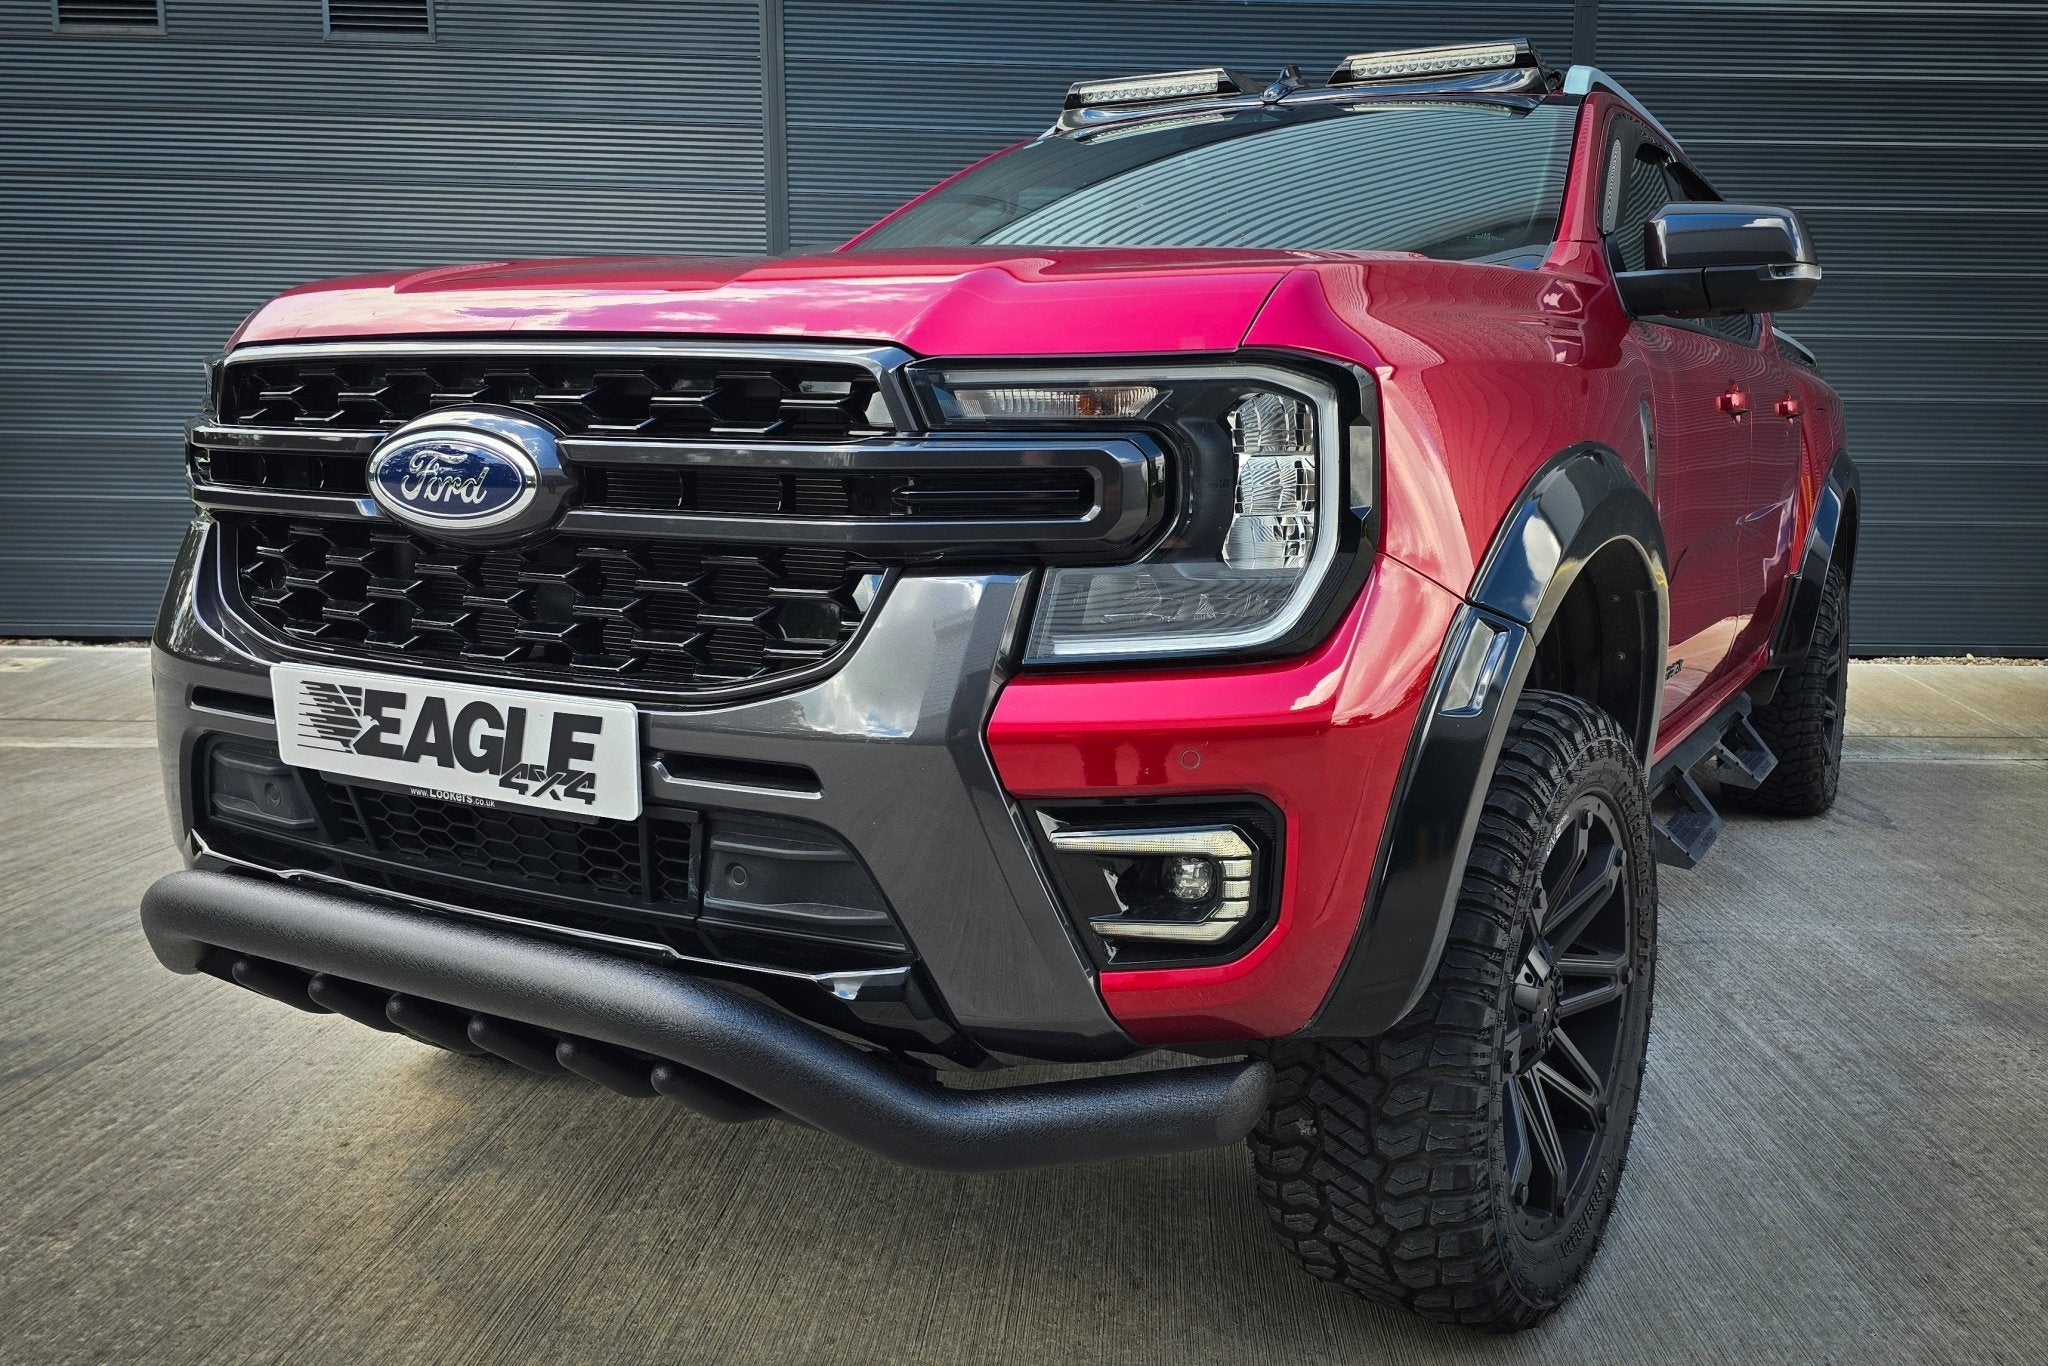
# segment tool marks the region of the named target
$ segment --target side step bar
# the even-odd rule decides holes
[[[1163,1154],[1231,1144],[1243,1138],[1266,1108],[1272,1077],[1270,1066],[1253,1060],[992,1089],[956,1090],[714,983],[653,964],[243,876],[186,870],[161,879],[144,894],[140,918],[154,953],[171,971],[220,975],[306,1011],[339,1013],[377,1028],[395,1028],[461,1051],[491,1052],[532,1068],[574,1072],[631,1095],[669,1095],[720,1118],[744,1120],[775,1110],[897,1161],[945,1171],[997,1171]]]
[[[1683,743],[1654,770],[1650,782],[1653,839],[1658,862],[1684,869],[1695,868],[1716,842],[1726,823],[1695,775],[1707,772],[1723,786],[1753,791],[1774,769],[1778,761],[1750,722],[1751,698],[1741,693]]]

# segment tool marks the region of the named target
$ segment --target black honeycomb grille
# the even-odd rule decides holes
[[[612,820],[568,822],[539,815],[417,797],[367,786],[348,786],[319,779],[336,813],[338,841],[404,863],[428,869],[453,867],[487,875],[498,882],[612,900],[672,907],[676,914],[691,913],[689,875],[693,826],[686,822],[641,822]]]
[[[835,656],[855,635],[879,587],[881,567],[847,551],[829,548],[554,537],[516,547],[469,549],[442,545],[386,525],[217,513],[231,567],[228,587],[245,613],[283,638],[379,661],[493,666],[519,676],[608,681],[684,691],[752,683],[806,670]]]
[[[617,438],[823,442],[846,442],[882,435],[886,431],[876,376],[862,366],[831,362],[677,358],[611,358],[439,355],[241,362],[227,368],[219,400],[221,423],[314,430],[388,430],[437,409],[478,405],[507,407],[541,417],[565,434]]]

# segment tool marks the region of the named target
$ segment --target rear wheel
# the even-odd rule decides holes
[[[1751,723],[1779,760],[1773,770],[1754,791],[1727,791],[1731,804],[1767,814],[1799,817],[1818,816],[1832,807],[1838,790],[1845,719],[1848,648],[1848,579],[1838,565],[1828,570],[1810,647],[1804,659],[1786,670],[1770,703],[1752,712]]]
[[[1250,1138],[1260,1195],[1280,1239],[1312,1273],[1349,1291],[1446,1321],[1503,1331],[1532,1325],[1560,1305],[1593,1256],[1613,1202],[1633,1123],[1650,1019],[1657,893],[1640,759],[1617,722],[1577,698],[1532,692],[1519,705],[1489,790],[1439,968],[1418,1007],[1388,1033],[1370,1040],[1281,1042],[1268,1049],[1277,1074],[1273,1104]]]

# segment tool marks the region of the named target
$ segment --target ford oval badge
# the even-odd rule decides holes
[[[536,508],[548,475],[559,475],[554,432],[522,417],[485,411],[433,413],[398,430],[375,449],[368,466],[369,491],[378,505],[392,517],[428,533],[462,539],[485,533],[495,537],[517,535],[550,516],[554,507]]]

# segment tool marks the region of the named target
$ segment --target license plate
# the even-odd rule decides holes
[[[641,813],[637,712],[630,703],[580,699],[323,668],[277,665],[271,669],[281,756],[289,764],[400,787],[417,795],[483,805],[516,806],[578,816],[632,819]]]

